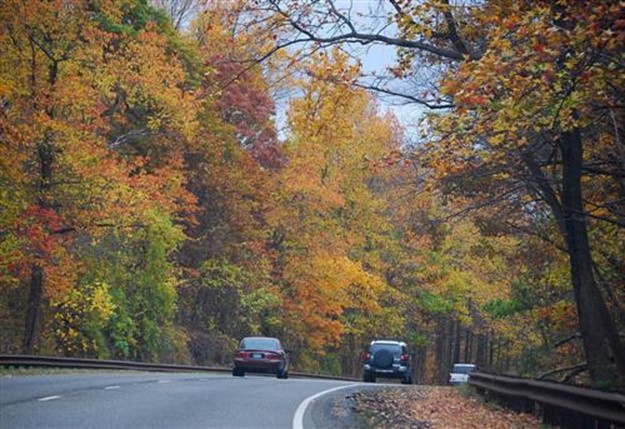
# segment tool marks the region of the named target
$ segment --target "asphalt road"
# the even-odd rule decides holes
[[[274,377],[252,376],[237,378],[224,374],[100,373],[74,375],[53,375],[0,377],[0,429],[27,428],[169,428],[301,428],[300,421],[306,429],[314,427],[310,414],[311,405],[324,396],[319,393],[331,390],[335,395],[345,386],[354,385],[349,382],[325,380],[297,379],[279,380]]]

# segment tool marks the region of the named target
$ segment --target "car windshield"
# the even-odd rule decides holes
[[[279,343],[277,340],[269,338],[247,338],[242,341],[241,345],[241,349],[246,350],[279,350]]]
[[[373,344],[371,347],[371,353],[374,353],[379,350],[384,349],[391,351],[394,355],[400,355],[402,351],[401,346],[397,344],[381,344],[377,343],[379,344]]]
[[[472,365],[454,365],[453,368],[452,372],[455,373],[463,374],[467,374],[473,371],[476,368]]]

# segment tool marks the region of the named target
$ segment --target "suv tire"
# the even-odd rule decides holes
[[[375,383],[376,380],[374,375],[369,372],[365,371],[363,374],[363,380],[364,382]]]
[[[374,363],[377,368],[385,369],[391,367],[394,361],[394,357],[390,350],[382,349],[375,352],[373,359]]]

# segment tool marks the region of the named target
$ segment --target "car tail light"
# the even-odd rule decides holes
[[[408,362],[409,360],[409,355],[407,354],[402,354],[400,358],[401,361],[404,362]]]
[[[239,351],[236,353],[236,357],[242,358],[246,358],[248,357],[248,353],[243,351]]]
[[[281,357],[282,356],[278,353],[270,352],[265,352],[265,358],[270,359],[280,359]]]
[[[369,352],[365,352],[363,356],[363,360],[366,361],[370,359],[371,355]]]

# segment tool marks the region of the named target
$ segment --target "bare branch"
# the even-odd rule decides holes
[[[146,128],[142,128],[140,129],[132,130],[127,133],[121,135],[116,137],[114,141],[108,143],[109,148],[114,148],[123,144],[132,139],[137,138],[145,137],[150,135],[150,131]]]
[[[582,336],[580,332],[576,332],[571,335],[570,336],[563,339],[554,344],[554,348],[560,347],[561,346],[571,341],[582,338]]]
[[[565,247],[557,243],[548,237],[538,231],[534,231],[528,228],[525,228],[508,221],[504,221],[504,224],[517,231],[529,236],[535,237],[553,246],[558,250],[566,254],[568,253],[568,249]]]
[[[625,178],[625,170],[620,170],[612,171],[593,166],[586,165],[582,167],[582,171],[599,175],[603,175],[623,179],[621,178]]]
[[[122,228],[146,228],[148,224],[138,223],[130,224],[126,225],[122,225],[113,223],[95,223],[91,225],[81,226],[69,226],[60,228],[51,232],[54,234],[65,234],[78,231],[82,229],[86,229],[91,227],[100,228],[111,228],[115,227]]]
[[[431,109],[449,109],[455,107],[453,104],[433,104],[429,101],[423,100],[408,94],[402,93],[385,88],[379,87],[380,86],[362,84],[355,82],[353,86],[389,95],[398,97],[403,98],[411,102],[425,106]]]
[[[155,6],[164,9],[170,16],[175,29],[180,30],[185,22],[192,18],[192,17],[199,7],[199,0],[151,0],[151,3]]]
[[[575,376],[587,370],[588,368],[586,363],[585,362],[581,364],[580,364],[575,367],[570,367],[571,371],[559,380],[560,383],[566,383],[572,379]]]
[[[480,209],[491,206],[499,202],[508,196],[514,194],[519,190],[523,189],[523,185],[518,185],[510,188],[499,194],[493,196],[492,198],[486,199],[475,204],[472,204],[441,219],[442,222],[446,222],[450,221],[455,218],[463,219],[471,213]]]
[[[357,31],[354,26],[350,19],[349,19],[344,15],[337,10],[334,4],[331,0],[327,0],[332,12],[344,23],[348,26],[351,31],[352,32],[356,33]]]
[[[625,223],[618,220],[592,214],[593,213],[585,212],[587,213],[582,213],[585,215],[593,219],[594,219],[609,223],[613,225],[618,226],[622,228],[625,228]]]
[[[425,52],[444,58],[458,61],[463,59],[463,54],[455,50],[441,48],[422,42],[387,36],[381,34],[365,33],[361,33],[351,26],[349,32],[333,36],[320,36],[307,29],[302,23],[296,20],[279,6],[278,0],[269,0],[269,2],[282,17],[286,19],[293,28],[307,37],[301,41],[315,42],[327,44],[348,43],[355,43],[365,45],[373,43],[381,43],[393,46],[419,50]]]
[[[587,369],[587,362],[582,362],[575,365],[555,369],[540,375],[535,379],[540,380],[544,379],[549,376],[555,374],[568,371],[573,371],[575,375]],[[572,376],[568,375],[563,381],[567,381]]]
[[[233,77],[222,85],[220,89],[222,90],[228,87],[232,84],[238,80],[249,71],[260,64],[279,51],[284,49],[288,47],[302,42],[304,40],[298,39],[290,41],[280,44],[278,44],[272,48],[264,54],[259,57],[253,59],[240,61],[243,62],[251,63],[250,65],[244,68],[233,76]]]

